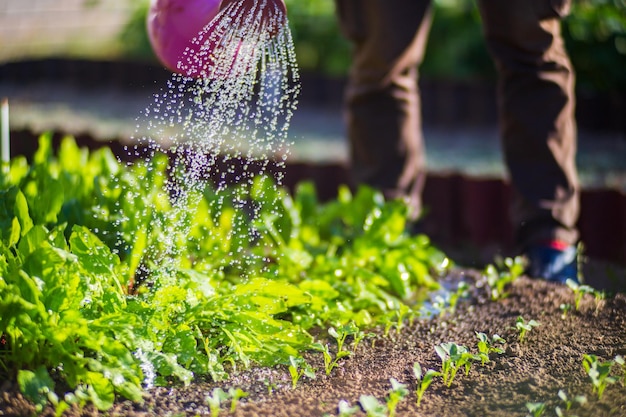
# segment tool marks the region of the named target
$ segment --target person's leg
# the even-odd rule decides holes
[[[514,194],[512,215],[518,244],[525,249],[548,242],[571,247],[580,239],[576,226],[579,214],[579,187],[575,163],[576,143],[576,128],[574,116],[574,74],[560,32],[561,18],[569,8],[569,0],[479,0],[487,44],[494,58],[500,78],[499,95],[501,125],[504,153]]]
[[[352,177],[355,184],[365,183],[379,189],[389,198],[406,198],[414,210],[414,217],[419,213],[421,197],[425,174],[425,162],[421,129],[421,114],[417,81],[418,74],[417,67],[422,62],[431,16],[429,0],[336,0],[339,23],[344,34],[352,43],[354,48],[353,61],[345,97],[347,126],[350,149]]]

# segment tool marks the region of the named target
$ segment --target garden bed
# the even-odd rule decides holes
[[[230,402],[223,406],[221,415],[258,416],[307,416],[338,415],[339,401],[346,401],[355,406],[362,395],[374,395],[383,405],[391,387],[390,378],[405,384],[410,394],[398,403],[397,415],[450,416],[529,416],[526,403],[544,403],[546,416],[553,416],[557,406],[568,416],[626,416],[625,371],[612,370],[622,381],[608,386],[600,401],[582,364],[584,354],[595,355],[603,361],[626,355],[626,297],[622,294],[598,302],[591,294],[584,296],[577,311],[573,308],[563,317],[562,304],[574,305],[574,294],[568,287],[522,277],[513,283],[508,297],[498,302],[486,301],[484,288],[474,291],[473,301],[461,303],[455,313],[403,324],[398,333],[393,327],[386,338],[380,329],[376,337],[364,340],[350,357],[342,360],[329,376],[325,376],[321,352],[311,352],[307,356],[318,371],[315,381],[303,376],[294,390],[287,367],[253,369],[233,375],[231,379],[218,384],[198,381],[187,387],[154,388],[147,392],[141,405],[126,401],[117,403],[106,415],[115,416],[180,416],[211,415],[206,399],[216,387],[236,387],[248,393],[248,397],[240,400],[234,413],[227,413]],[[491,354],[489,363],[473,365],[467,377],[461,370],[448,388],[437,377],[425,392],[420,407],[416,406],[416,380],[413,374],[413,365],[419,362],[424,369],[440,370],[441,362],[433,347],[451,341],[476,351],[476,331],[491,335],[498,334],[506,340],[503,354]],[[3,383],[0,399],[0,415],[29,415],[34,411],[10,383]],[[520,344],[515,322],[519,316],[541,323],[530,331]],[[458,270],[452,273],[471,282],[481,281],[480,273],[470,270]],[[565,410],[567,404],[558,396],[561,389],[574,404],[569,412]],[[100,415],[97,411],[89,407],[81,412],[73,411],[67,415]],[[581,406],[572,399],[583,394],[588,402]],[[353,415],[366,415],[361,410]],[[52,409],[44,415],[53,415]]]

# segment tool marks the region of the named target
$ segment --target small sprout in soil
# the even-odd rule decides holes
[[[584,354],[582,364],[589,377],[598,396],[600,400],[604,391],[608,385],[617,382],[616,378],[610,376],[611,369],[615,362],[611,360],[603,362],[599,361],[596,355]]]
[[[581,285],[570,279],[566,280],[566,285],[574,292],[575,300],[575,307],[576,311],[579,311],[580,303],[582,299],[585,294],[592,294],[595,298],[596,291],[591,287],[587,285]]]
[[[231,400],[231,404],[230,411],[232,413],[234,413],[236,409],[240,399],[247,397],[249,394],[239,388],[230,387],[228,391],[228,394]]]
[[[572,305],[568,303],[561,303],[559,307],[562,312],[561,318],[565,320],[567,316],[572,307]]]
[[[366,414],[367,417],[387,417],[387,407],[378,400],[375,396],[369,395],[361,395],[359,399],[359,403],[361,407]]]
[[[211,395],[207,395],[205,400],[209,407],[211,412],[211,416],[215,417],[219,416],[221,405],[229,399],[229,395],[219,387],[213,389]]]
[[[506,287],[522,275],[525,268],[523,257],[517,257],[515,258],[505,258],[503,262],[498,262],[498,267],[491,264],[486,267],[483,272],[487,279],[487,283],[490,289],[490,296],[492,301],[496,301],[507,297]]]
[[[529,402],[530,403],[526,403],[526,408],[527,408],[529,412],[528,416],[533,417],[538,417],[542,416],[545,411],[545,404],[540,402],[533,403]]]
[[[274,390],[277,388],[277,384],[272,381],[269,379],[264,379],[263,382],[267,389],[269,395],[273,394]]]
[[[491,339],[484,333],[480,332],[476,332],[477,339],[479,339],[477,345],[479,353],[478,355],[481,361],[481,366],[490,361],[489,360],[489,355],[492,353],[502,354],[506,351],[501,347],[496,345],[497,344],[501,345],[507,343],[503,338],[496,334]]]
[[[565,411],[569,411],[574,403],[578,403],[581,407],[587,403],[587,399],[584,395],[580,395],[573,397],[575,398],[570,398],[564,390],[559,390],[558,395],[565,405]],[[565,415],[560,408],[560,407],[556,407],[555,411],[556,411],[557,416]]]
[[[395,379],[391,377],[390,382],[392,387],[391,388],[387,395],[386,402],[388,414],[389,417],[393,417],[396,416],[396,411],[398,403],[402,400],[408,396],[409,392],[406,385],[399,382]]]
[[[419,363],[416,362],[413,367],[413,372],[417,382],[416,386],[417,406],[419,407],[423,396],[426,390],[430,386],[435,376],[441,376],[440,373],[432,369],[427,370],[424,374]]]
[[[466,347],[451,342],[447,343],[444,343],[435,347],[436,352],[442,361],[441,375],[445,386],[450,387],[459,369],[463,367],[465,370],[465,375],[468,375],[473,361],[481,360],[479,356],[470,353]]]
[[[289,358],[290,364],[288,368],[291,377],[292,383],[292,389],[295,389],[300,378],[304,375],[311,379],[316,379],[315,371],[302,357],[298,357],[290,356]]]
[[[340,400],[338,406],[338,416],[336,417],[347,417],[355,415],[355,414],[361,410],[358,406],[351,406],[350,403],[345,400]]]
[[[536,327],[540,325],[540,323],[532,319],[526,322],[522,316],[519,316],[516,321],[516,327],[519,333],[519,341],[521,344],[524,340],[527,333],[532,330],[532,328]]]

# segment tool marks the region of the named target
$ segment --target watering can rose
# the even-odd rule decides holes
[[[160,62],[171,71],[192,77],[202,77],[208,74],[207,68],[211,66],[212,49],[219,45],[219,40],[223,33],[212,33],[219,28],[223,31],[224,25],[218,25],[216,21],[222,17],[229,18],[239,15],[253,15],[255,19],[260,19],[263,28],[274,36],[285,22],[286,8],[283,0],[151,0],[147,18],[147,32],[153,49]]]

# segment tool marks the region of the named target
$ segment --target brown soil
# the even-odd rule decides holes
[[[574,405],[564,416],[626,416],[626,387],[623,381],[609,385],[600,401],[581,364],[583,354],[595,354],[602,360],[612,359],[619,354],[626,357],[626,294],[621,293],[598,302],[590,295],[585,296],[578,311],[571,311],[563,318],[560,307],[562,303],[574,304],[573,292],[564,286],[520,277],[512,286],[509,298],[496,302],[487,301],[480,283],[479,274],[473,271],[457,271],[456,274],[478,283],[472,301],[459,306],[455,314],[416,321],[385,337],[379,332],[379,336],[361,343],[354,355],[342,361],[329,377],[325,376],[321,353],[309,354],[310,363],[318,369],[315,381],[303,377],[293,391],[289,374],[285,367],[244,371],[219,384],[198,382],[187,387],[155,388],[146,393],[143,405],[120,401],[106,416],[182,416],[211,415],[204,398],[216,387],[239,387],[250,395],[240,401],[232,414],[224,406],[221,415],[251,416],[310,416],[337,415],[340,399],[356,405],[361,395],[373,395],[383,402],[390,387],[390,377],[408,385],[411,394],[400,402],[397,411],[400,416],[527,416],[527,402],[543,402],[546,406],[545,416],[554,416],[556,406],[566,409],[558,394],[559,390],[565,390],[569,397],[585,395],[589,402],[584,406]],[[475,363],[467,377],[460,371],[449,389],[437,378],[425,393],[420,407],[416,407],[415,382],[412,370],[416,361],[425,369],[440,369],[440,361],[433,347],[441,343],[452,342],[468,346],[472,352],[476,350],[476,331],[500,335],[507,341],[505,354],[491,356],[491,361],[483,366]],[[29,415],[33,410],[9,382],[0,386],[0,415]],[[528,333],[523,343],[519,343],[514,321],[520,316],[538,321],[541,325]],[[91,407],[80,412],[74,411],[68,415],[99,415]],[[618,370],[614,368],[615,375],[625,375]],[[44,414],[53,415],[50,409]],[[360,411],[356,415],[366,415]]]

